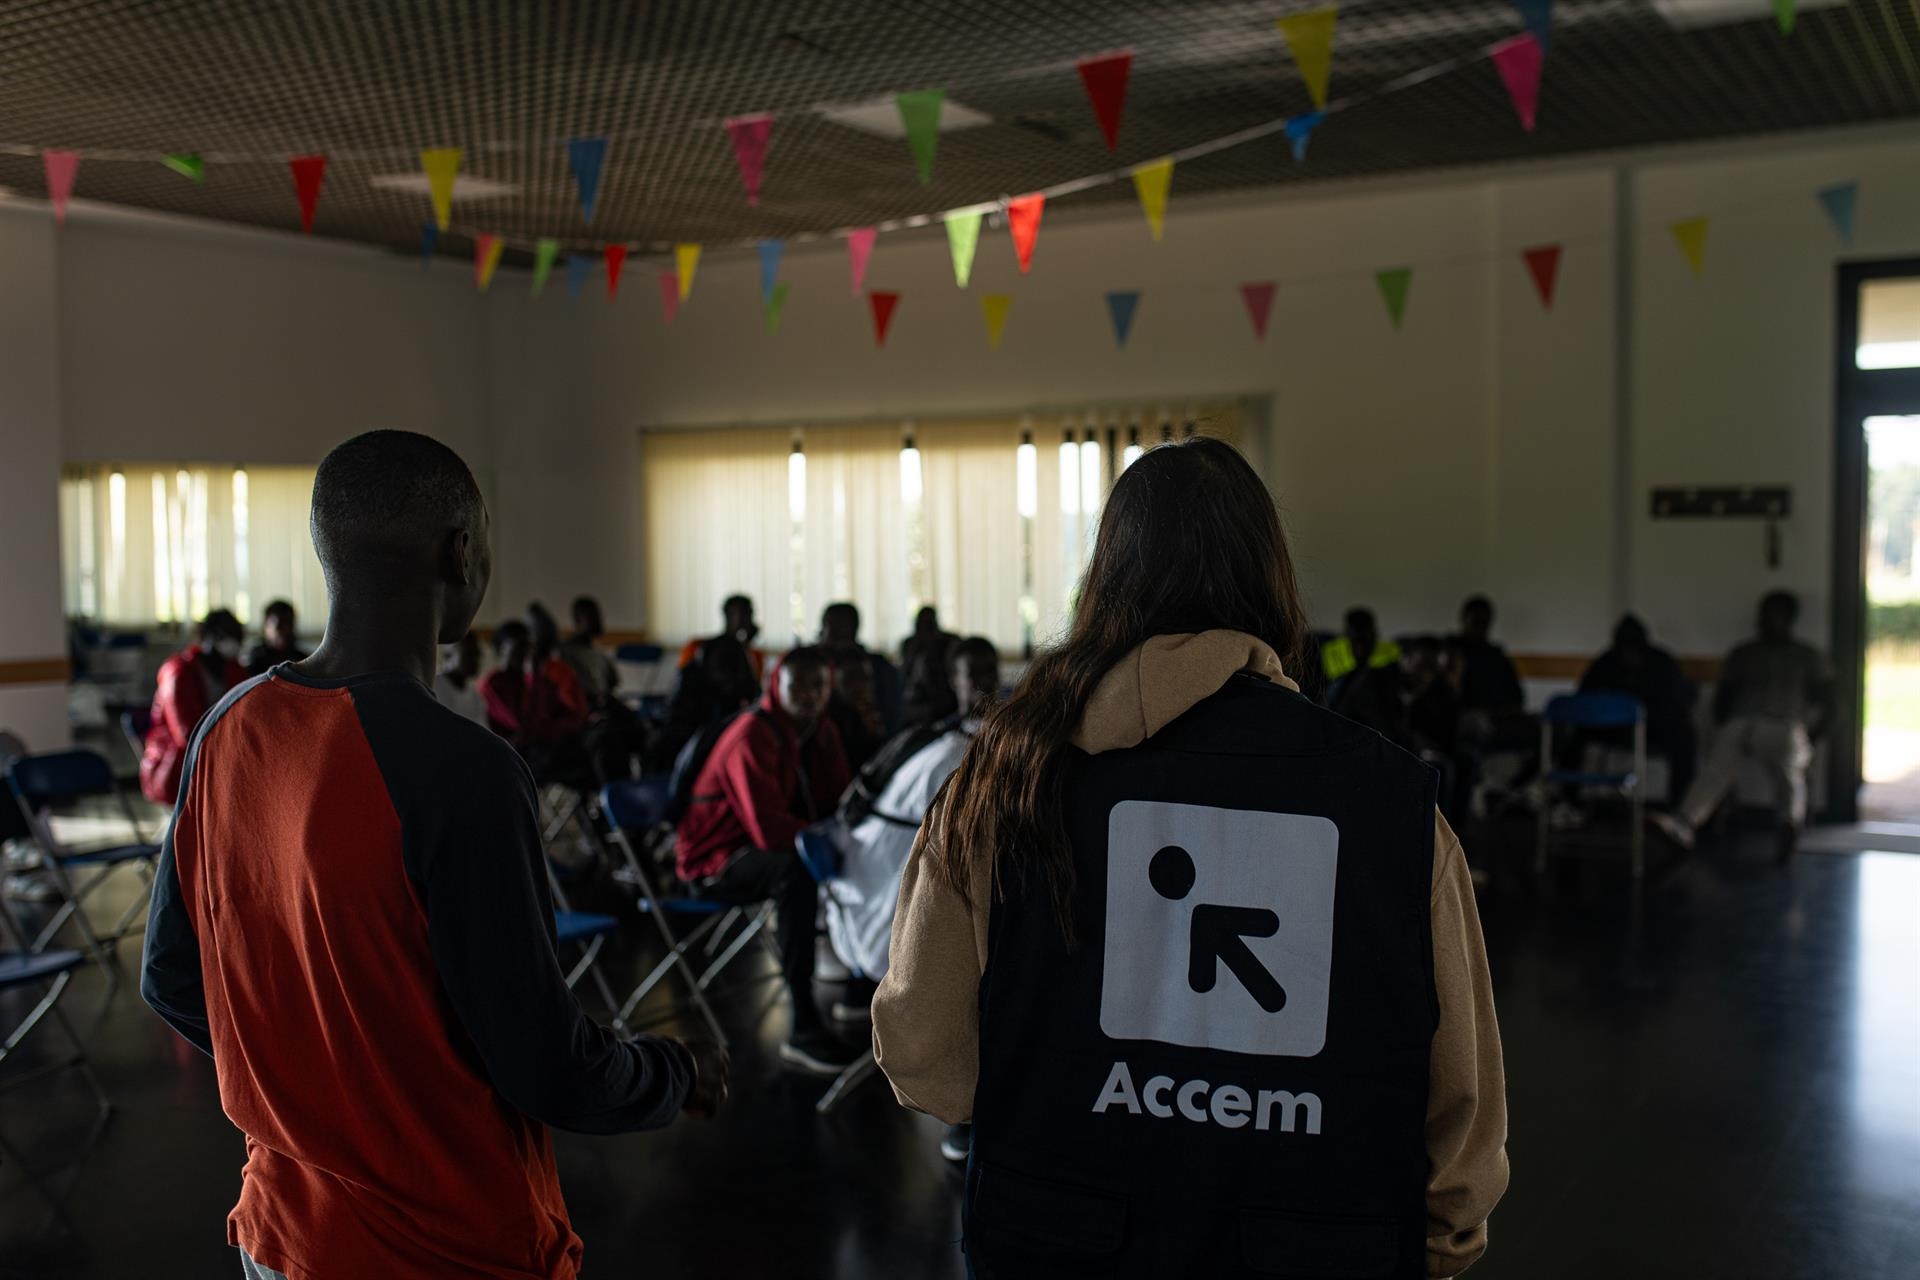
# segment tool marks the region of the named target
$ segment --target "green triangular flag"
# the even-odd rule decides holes
[[[954,274],[957,286],[967,288],[976,252],[982,218],[980,211],[949,213],[944,220],[949,242]]]
[[[162,162],[165,166],[187,178],[197,182],[203,180],[205,169],[205,161],[196,153],[175,153],[162,156]]]
[[[896,94],[896,103],[919,174],[922,185],[929,184],[937,145],[940,119],[946,93],[945,89],[931,89]]]
[[[1772,0],[1772,8],[1782,34],[1791,34],[1796,21],[1796,0]]]
[[[532,294],[537,297],[543,289],[560,250],[559,241],[551,238],[542,238],[536,243],[534,272],[532,284]]]
[[[789,290],[789,284],[782,282],[775,285],[768,295],[763,307],[766,327],[769,334],[776,334],[779,330],[783,309]]]
[[[1376,275],[1377,285],[1388,310],[1393,326],[1396,330],[1400,328],[1412,274],[1412,268],[1403,267],[1379,271]]]

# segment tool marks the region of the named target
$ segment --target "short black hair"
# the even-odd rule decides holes
[[[1794,593],[1784,590],[1777,590],[1767,593],[1762,599],[1760,608],[1763,614],[1778,611],[1783,612],[1790,624],[1797,621],[1801,608],[1799,598]]]
[[[824,670],[831,669],[832,664],[826,650],[814,644],[793,648],[780,661],[780,670],[819,669]]]
[[[1355,607],[1347,611],[1344,621],[1346,630],[1355,632],[1364,631],[1378,632],[1377,621],[1372,610],[1365,607]]]
[[[310,532],[331,596],[339,598],[342,573],[376,571],[415,561],[431,551],[451,531],[476,526],[484,504],[471,470],[451,448],[423,434],[396,430],[375,430],[353,437],[331,450],[318,467],[312,492]]]
[[[951,670],[977,662],[998,667],[999,655],[996,646],[984,637],[975,636],[964,639],[952,646],[947,667]]]
[[[1484,611],[1491,622],[1495,614],[1495,607],[1490,598],[1482,594],[1477,594],[1467,598],[1463,603],[1459,613],[1464,617],[1467,613],[1475,611]]]
[[[222,633],[238,636],[244,634],[244,629],[236,615],[226,608],[218,608],[211,611],[197,622],[196,635],[201,639],[207,639]]]
[[[531,642],[531,633],[526,623],[518,619],[509,619],[498,625],[493,634],[493,646],[497,652],[510,642],[517,641],[524,644]]]
[[[750,612],[754,611],[754,605],[751,598],[743,594],[735,594],[728,597],[722,604],[723,615],[737,608],[743,608]]]
[[[557,623],[550,612],[538,600],[527,605],[526,624],[534,644],[540,649],[550,649],[558,644],[559,634]]]
[[[841,601],[828,604],[822,612],[821,621],[823,628],[828,625],[829,619],[837,617],[844,619],[852,631],[857,634],[860,624],[860,614],[857,606],[850,602]]]
[[[589,595],[582,595],[576,597],[572,602],[570,609],[571,615],[576,619],[584,612],[590,610],[596,613],[601,612],[601,606],[596,597]]]
[[[262,611],[263,620],[278,617],[288,625],[292,625],[296,620],[296,614],[294,604],[284,599],[275,599],[267,604]]]

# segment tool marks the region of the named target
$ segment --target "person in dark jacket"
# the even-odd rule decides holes
[[[747,647],[731,635],[721,635],[699,643],[694,662],[678,671],[664,723],[646,750],[646,772],[667,773],[682,749],[708,724],[719,718],[728,718],[757,701],[761,695],[759,677],[753,669]]]
[[[263,674],[277,663],[299,661],[308,655],[298,644],[297,615],[292,603],[284,599],[276,599],[265,606],[262,615],[262,639],[247,650],[243,663],[251,675]]]
[[[676,870],[701,896],[734,904],[775,901],[780,960],[792,1003],[791,1033],[779,1052],[786,1065],[814,1075],[835,1076],[853,1057],[827,1028],[813,997],[819,895],[816,883],[799,856],[795,841],[803,828],[832,816],[839,797],[853,777],[827,708],[832,689],[828,655],[814,647],[791,650],[775,667],[767,693],[751,713],[737,717],[718,738],[694,782],[689,807],[677,830]]]
[[[902,725],[904,716],[904,683],[900,669],[884,656],[866,649],[859,640],[861,616],[857,607],[848,601],[828,604],[822,613],[818,645],[835,661],[850,660],[857,655],[866,657],[870,667],[874,702],[880,716],[882,740],[897,732]]]
[[[960,636],[943,630],[934,606],[924,606],[916,615],[914,631],[902,643],[900,650],[904,690],[904,724],[909,727],[937,722],[961,710],[954,698],[948,671],[951,651],[960,641]]]
[[[839,650],[832,657],[833,692],[826,712],[838,732],[850,768],[857,773],[875,755],[888,739],[882,723],[874,682],[873,658],[862,649]]]
[[[215,609],[197,624],[195,642],[166,660],[159,669],[151,711],[151,727],[145,742],[138,775],[143,796],[157,804],[172,805],[177,798],[191,735],[200,721],[230,690],[246,680],[248,673],[239,660],[244,633],[236,615],[225,609]]]
[[[1504,1077],[1486,960],[1465,856],[1434,804],[1434,775],[1420,761],[1300,696],[1285,667],[1300,660],[1307,630],[1273,500],[1261,479],[1229,444],[1197,436],[1145,452],[1112,486],[1067,638],[1036,658],[1010,700],[994,710],[926,818],[903,878],[887,973],[872,1004],[875,1056],[902,1103],[974,1128],[962,1213],[967,1265],[980,1280],[1098,1275],[1128,1280],[1293,1274],[1407,1280],[1458,1274],[1486,1249],[1487,1217],[1506,1185]]]
[[[1524,694],[1517,670],[1503,647],[1492,641],[1491,632],[1495,616],[1494,605],[1487,596],[1476,595],[1463,602],[1460,613],[1460,630],[1453,642],[1459,666],[1458,683],[1461,707],[1465,711],[1499,716],[1522,710]]]
[[[1634,614],[1623,615],[1614,628],[1612,646],[1593,661],[1577,685],[1580,693],[1614,692],[1626,694],[1638,700],[1645,710],[1647,751],[1668,761],[1670,795],[1676,803],[1687,792],[1695,768],[1696,740],[1693,717],[1696,689],[1671,653],[1652,644],[1646,625]],[[1631,731],[1589,731],[1584,740],[1631,746]]]

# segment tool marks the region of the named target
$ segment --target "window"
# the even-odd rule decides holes
[[[323,618],[328,601],[307,528],[313,468],[174,465],[71,468],[63,475],[60,496],[65,610],[71,615],[126,626],[192,621],[221,606],[250,623],[268,600],[285,597],[308,619]]]
[[[1145,446],[1200,430],[1232,440],[1239,434],[1235,408],[1200,410],[1155,408],[1064,416],[797,427],[648,431],[643,441],[648,617],[651,631],[667,640],[713,633],[722,599],[737,592],[754,597],[768,645],[811,639],[824,605],[851,599],[863,613],[863,637],[876,648],[890,649],[909,631],[918,608],[933,604],[950,630],[986,636],[1009,653],[1047,642],[1065,629],[1111,483]]]

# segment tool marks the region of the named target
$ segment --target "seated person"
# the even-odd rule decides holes
[[[700,643],[696,661],[679,671],[663,725],[645,751],[645,770],[649,773],[668,773],[683,748],[710,722],[731,717],[758,700],[762,692],[745,646],[732,636],[719,636]]]
[[[836,1076],[854,1057],[829,1031],[813,997],[812,983],[816,959],[818,888],[797,850],[796,838],[804,827],[828,817],[852,777],[835,728],[825,714],[831,688],[829,660],[817,647],[794,649],[776,666],[770,689],[750,714],[737,717],[719,737],[694,781],[689,805],[677,828],[676,871],[703,897],[738,905],[773,900],[778,906],[777,935],[782,968],[792,1003],[791,1031],[779,1054],[783,1063],[811,1074]]]
[[[593,596],[580,596],[573,601],[571,608],[574,630],[559,646],[559,655],[572,669],[582,689],[589,707],[597,711],[616,701],[619,677],[613,656],[597,645],[605,630],[600,603]]]
[[[903,641],[900,650],[904,689],[904,717],[907,725],[923,725],[938,722],[958,712],[948,675],[952,650],[961,638],[941,629],[936,609],[927,605],[916,614],[915,631]]]
[[[999,657],[991,641],[973,637],[951,647],[949,667],[950,683],[957,704],[967,709],[931,727],[907,730],[890,742],[867,767],[841,802],[840,819],[830,830],[842,858],[839,872],[826,888],[827,924],[835,953],[856,973],[876,983],[885,975],[894,913],[902,874],[921,823],[937,792],[956,768],[999,691]]]
[[[1517,670],[1503,647],[1491,640],[1490,635],[1495,615],[1494,606],[1487,597],[1476,595],[1463,602],[1460,614],[1460,632],[1451,640],[1457,663],[1458,694],[1463,711],[1498,717],[1521,711],[1524,705],[1524,693]]]
[[[1644,622],[1628,613],[1617,622],[1611,647],[1593,661],[1578,684],[1578,693],[1623,693],[1636,698],[1645,710],[1647,751],[1668,761],[1669,796],[1676,801],[1687,791],[1693,774],[1696,749],[1693,715],[1696,690],[1671,654],[1653,645]],[[1578,739],[1613,746],[1631,747],[1631,730],[1589,730]]]
[[[871,760],[887,740],[875,698],[872,658],[861,650],[841,650],[832,656],[833,688],[827,713],[838,731],[850,768],[857,772]]]
[[[1824,730],[1831,711],[1833,679],[1823,654],[1792,637],[1800,606],[1793,594],[1779,590],[1764,597],[1759,608],[1758,638],[1734,649],[1727,659],[1715,691],[1713,711],[1716,727],[1709,756],[1674,814],[1653,814],[1653,822],[1682,849],[1693,848],[1697,832],[1736,785],[1742,763],[1752,759],[1764,768],[1775,786],[1778,832],[1777,855],[1782,862],[1792,857],[1807,814],[1807,775],[1815,741]]]
[[[536,660],[533,634],[525,621],[509,620],[497,627],[494,637],[496,667],[480,678],[479,686],[491,728],[525,753],[530,749],[547,748],[576,737],[586,726],[587,715],[582,695],[568,668],[556,659]],[[565,678],[557,677],[556,666]]]
[[[278,663],[304,660],[308,653],[297,644],[297,618],[294,606],[284,599],[277,599],[266,605],[262,617],[262,639],[247,650],[243,662],[250,675],[261,675]]]
[[[151,711],[151,727],[145,742],[139,773],[142,794],[155,803],[170,806],[176,803],[188,746],[195,726],[229,691],[249,678],[239,659],[245,633],[235,615],[224,608],[212,611],[197,625],[195,642],[167,659],[159,668]]]
[[[765,653],[752,645],[759,632],[753,601],[745,595],[735,595],[727,598],[722,607],[724,627],[719,637],[730,637],[736,640],[745,648],[757,682],[763,681],[765,676]],[[697,638],[686,642],[680,653],[677,665],[682,671],[694,664],[704,640]]]
[[[443,647],[442,662],[436,674],[433,688],[434,696],[440,704],[481,725],[489,724],[485,701],[479,689],[478,678],[481,657],[478,637],[469,630],[458,642]]]
[[[1399,648],[1392,641],[1380,642],[1376,617],[1370,609],[1357,607],[1346,612],[1343,632],[1328,639],[1320,647],[1321,669],[1324,685],[1323,704],[1332,706],[1338,696],[1341,682],[1358,671],[1384,669],[1397,663],[1400,655]]]
[[[1391,741],[1402,742],[1405,737],[1399,683],[1399,647],[1391,641],[1381,641],[1372,611],[1357,607],[1346,614],[1344,632],[1328,641],[1321,650],[1322,670],[1327,682],[1325,694],[1329,709],[1376,730]]]
[[[904,714],[904,682],[898,667],[882,655],[867,650],[860,642],[858,636],[861,618],[858,608],[850,602],[835,602],[823,609],[818,645],[834,660],[859,654],[867,657],[870,667],[874,701],[879,713],[883,738],[897,732],[902,725]]]
[[[1402,698],[1407,709],[1407,727],[1411,748],[1424,757],[1450,757],[1457,745],[1460,711],[1458,696],[1442,669],[1443,644],[1437,636],[1423,635],[1409,638],[1401,650]]]

